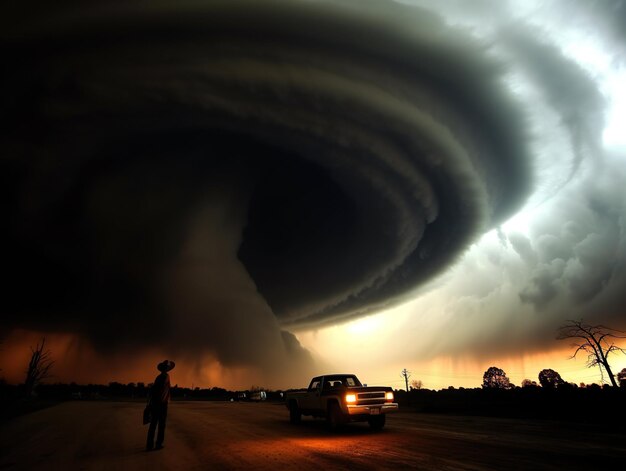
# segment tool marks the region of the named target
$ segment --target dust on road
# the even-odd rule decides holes
[[[304,418],[301,425],[289,425],[287,409],[281,405],[265,403],[175,402],[170,405],[164,450],[144,452],[147,428],[141,425],[143,404],[128,402],[75,402],[66,403],[5,422],[0,427],[0,469],[82,469],[86,470],[231,469],[261,470],[278,469],[400,469],[413,468],[425,470],[550,469],[598,469],[605,465],[623,463],[626,458],[626,436],[580,425],[575,426],[550,422],[418,414],[403,411],[388,418],[386,429],[373,433],[366,424],[351,424],[338,433],[328,432],[323,421]]]

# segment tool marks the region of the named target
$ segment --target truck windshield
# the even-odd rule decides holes
[[[355,375],[331,375],[324,378],[324,388],[342,387],[358,387],[363,386]]]

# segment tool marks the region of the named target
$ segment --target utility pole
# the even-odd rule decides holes
[[[406,391],[409,392],[408,379],[410,378],[411,374],[412,373],[405,368],[404,368],[401,373],[401,376],[405,379]]]

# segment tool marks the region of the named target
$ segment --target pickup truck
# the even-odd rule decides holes
[[[373,430],[379,430],[384,427],[387,413],[398,411],[398,405],[394,400],[392,387],[364,387],[354,374],[334,374],[314,377],[306,390],[291,392],[287,393],[285,399],[290,415],[290,422],[295,424],[300,423],[302,415],[325,418],[332,431],[348,421],[367,421]]]

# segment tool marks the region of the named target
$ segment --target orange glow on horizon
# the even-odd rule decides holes
[[[560,348],[549,351],[519,354],[519,356],[495,357],[487,359],[477,359],[467,355],[460,357],[441,357],[426,361],[398,363],[394,368],[373,369],[360,375],[360,379],[371,384],[389,385],[396,389],[405,389],[405,380],[399,376],[402,368],[407,368],[411,373],[409,383],[413,380],[422,380],[423,388],[438,390],[451,386],[455,387],[474,388],[481,387],[483,374],[491,366],[501,367],[514,385],[519,386],[525,378],[538,383],[538,373],[544,369],[552,369],[558,372],[565,381],[571,383],[602,384],[602,380],[598,367],[587,368],[585,356],[574,359],[570,359],[573,352],[571,348],[559,345]],[[615,376],[622,368],[626,368],[626,355],[611,356],[610,363]],[[605,373],[604,383],[611,384]],[[368,373],[369,378],[364,376]]]
[[[254,384],[263,385],[258,373],[247,368],[226,368],[209,355],[201,358],[176,358],[155,350],[149,351],[105,354],[96,351],[90,343],[76,334],[60,333],[44,333],[19,329],[13,331],[4,339],[0,353],[0,377],[12,384],[23,383],[31,351],[42,338],[46,339],[45,349],[50,350],[55,363],[51,370],[52,376],[44,382],[51,383],[59,382],[63,383],[96,384],[143,382],[148,384],[153,382],[158,373],[155,365],[167,358],[176,361],[176,368],[170,373],[172,385],[176,384],[182,387],[198,387],[203,388],[220,387],[234,390],[247,388]]]
[[[125,384],[132,382],[152,383],[157,374],[156,365],[166,357],[176,361],[177,365],[170,375],[172,383],[184,387],[196,387],[205,388],[218,387],[234,390],[248,389],[253,385],[274,389],[298,388],[307,386],[303,384],[271,385],[265,382],[260,372],[245,368],[227,368],[208,355],[202,358],[190,357],[173,357],[154,350],[149,351],[108,354],[97,352],[89,342],[74,334],[60,333],[45,333],[15,329],[4,339],[0,353],[0,377],[12,384],[18,384],[23,382],[32,347],[44,337],[55,362],[51,377],[46,382],[107,384],[114,381]],[[543,352],[527,353],[516,356],[498,357],[476,359],[470,355],[441,357],[423,361],[393,362],[367,365],[367,359],[357,365],[352,358],[323,357],[323,362],[326,366],[319,374],[343,371],[357,374],[362,381],[371,385],[391,386],[395,389],[405,389],[405,383],[399,373],[404,367],[411,371],[410,380],[421,380],[424,388],[439,390],[450,386],[470,388],[480,387],[483,374],[488,367],[495,366],[503,369],[513,384],[520,386],[523,379],[538,381],[538,374],[542,369],[549,368],[556,370],[565,381],[580,384],[602,383],[598,367],[587,368],[585,356],[571,361],[572,348],[558,344],[559,349]],[[626,366],[626,355],[613,355],[610,360],[615,375]]]

